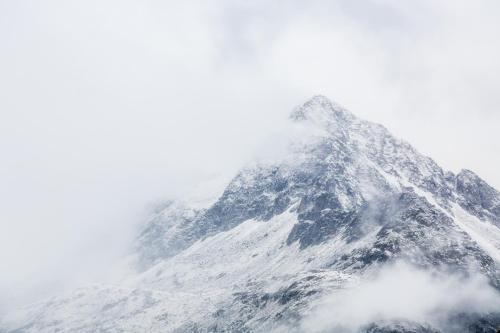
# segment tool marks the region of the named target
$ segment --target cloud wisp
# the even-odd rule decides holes
[[[392,322],[413,323],[426,323],[431,327],[437,328],[446,332],[450,331],[449,320],[451,316],[459,314],[485,314],[500,310],[500,294],[479,274],[468,277],[457,275],[445,275],[422,270],[403,263],[399,263],[385,267],[374,277],[364,281],[353,287],[335,292],[320,299],[311,314],[305,318],[302,324],[302,329],[306,332],[355,332],[372,323],[388,323]]]

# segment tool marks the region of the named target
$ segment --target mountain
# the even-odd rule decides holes
[[[500,193],[471,171],[464,170],[457,174],[442,169],[432,159],[421,154],[407,143],[391,135],[383,126],[359,119],[343,108],[322,96],[315,96],[291,112],[285,133],[265,144],[267,152],[242,169],[213,201],[204,205],[187,200],[171,201],[162,206],[143,227],[134,245],[135,272],[118,285],[92,285],[10,313],[0,321],[0,332],[441,332],[495,332],[500,326]]]

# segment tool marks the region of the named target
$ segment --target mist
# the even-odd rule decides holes
[[[383,124],[452,171],[469,168],[500,189],[500,115],[498,111],[500,79],[499,4],[494,1],[396,1],[392,0],[354,1],[228,1],[115,1],[0,1],[0,311],[108,276],[107,269],[127,253],[138,226],[148,216],[145,208],[152,203],[188,193],[200,183],[218,177],[230,177],[253,156],[263,138],[273,135],[293,107],[315,94],[325,94],[359,116]]]
[[[445,332],[456,331],[461,331],[450,324],[450,317],[458,315],[486,314],[496,311],[500,308],[500,294],[488,282],[482,275],[478,274],[467,277],[457,274],[445,274],[418,269],[402,262],[399,262],[382,268],[375,276],[347,289],[343,289],[325,296],[315,303],[315,309],[303,320],[301,329],[305,332],[356,332],[374,322],[383,323],[398,321],[403,323],[407,322],[424,323]]]

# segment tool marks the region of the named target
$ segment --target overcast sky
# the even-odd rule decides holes
[[[380,123],[453,172],[467,167],[500,189],[500,3],[496,1],[426,0],[250,1],[242,0],[196,1],[113,0],[57,1],[0,0],[0,300],[0,310],[7,305],[30,300],[92,279],[93,274],[120,256],[133,235],[133,228],[142,218],[145,205],[186,191],[202,180],[233,173],[295,105],[316,94],[324,94],[363,118]]]

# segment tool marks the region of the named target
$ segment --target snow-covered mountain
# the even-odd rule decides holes
[[[322,96],[316,96],[292,111],[286,133],[266,144],[271,149],[239,172],[215,200],[204,205],[188,200],[168,202],[145,224],[134,245],[137,272],[128,277],[119,285],[94,285],[10,313],[0,321],[0,332],[496,332],[500,325],[500,193],[472,172],[465,169],[457,174],[443,170],[431,159],[419,153],[407,143],[391,135],[383,126],[362,120]]]

